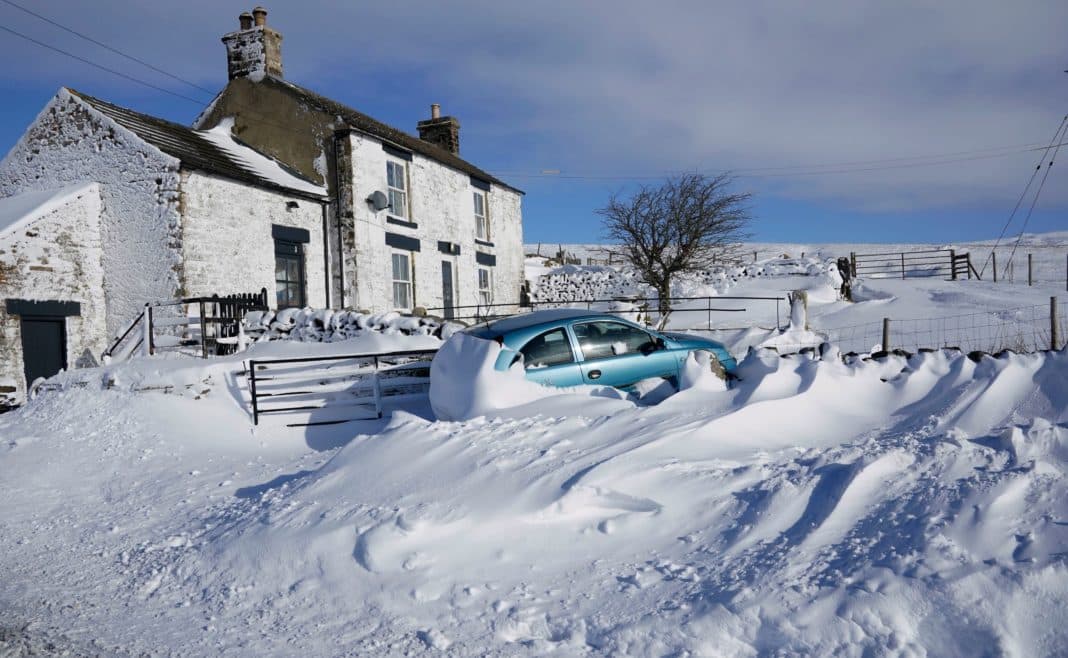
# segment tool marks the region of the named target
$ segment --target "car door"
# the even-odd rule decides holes
[[[546,331],[534,337],[517,351],[523,356],[523,362],[527,379],[549,386],[575,386],[583,383],[583,377],[569,335],[562,326]]]
[[[643,329],[626,323],[606,320],[575,323],[572,328],[578,348],[582,356],[581,370],[583,381],[588,384],[599,384],[620,387],[627,387],[641,380],[654,377],[677,379],[678,369],[677,360],[671,352],[662,348],[656,337]]]

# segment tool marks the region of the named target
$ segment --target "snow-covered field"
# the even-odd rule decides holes
[[[257,343],[248,354],[214,360],[146,359],[59,375],[53,387],[21,410],[0,416],[0,654],[147,655],[676,655],[1035,656],[1068,654],[1068,351],[982,356],[948,350],[879,359],[754,351],[743,359],[732,388],[697,383],[657,404],[591,389],[548,391],[520,386],[506,375],[436,367],[431,398],[478,401],[452,421],[436,421],[429,402],[409,404],[380,420],[295,428],[278,418],[251,425],[240,358],[434,348],[438,338],[367,333],[340,343]],[[913,280],[869,282],[859,303],[838,302],[825,276],[780,272],[731,280],[728,294],[769,294],[808,288],[813,328],[862,324],[888,316],[919,318],[1041,305],[1063,288]],[[777,338],[768,326],[734,337],[738,346]]]

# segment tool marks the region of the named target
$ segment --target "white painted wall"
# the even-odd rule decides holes
[[[114,335],[139,313],[146,301],[172,298],[180,294],[180,221],[178,207],[178,160],[166,155],[62,89],[36,119],[0,164],[0,196],[9,196],[28,191],[54,189],[74,183],[94,181],[100,182],[102,243],[107,246],[103,254],[103,289],[106,297],[108,334]]]
[[[355,306],[373,311],[392,310],[392,249],[385,244],[386,231],[416,238],[421,241],[421,251],[414,254],[415,284],[415,304],[429,308],[442,307],[441,260],[454,260],[457,305],[472,306],[478,303],[474,204],[470,176],[415,153],[408,165],[410,215],[407,219],[419,225],[414,229],[388,223],[389,210],[375,212],[364,200],[375,191],[387,192],[386,163],[391,157],[376,138],[354,133],[349,136],[352,150],[354,232],[356,240],[356,272],[346,272],[356,291]],[[494,184],[488,194],[492,247],[480,246],[476,249],[495,255],[498,261],[494,269],[494,302],[517,303],[523,278],[523,255],[521,213],[521,194]],[[438,252],[438,241],[459,243],[461,251],[460,256],[449,256]],[[468,315],[470,310],[459,310],[459,315]]]
[[[273,308],[275,299],[274,242],[272,236],[272,224],[305,229],[310,232],[310,242],[305,245],[305,279],[308,304],[314,307],[326,306],[323,253],[322,204],[279,192],[257,188],[199,171],[182,170],[181,203],[183,212],[182,255],[185,271],[184,280],[188,296],[258,292],[262,287],[267,289],[269,302]],[[298,205],[294,208],[286,208],[291,201]]]
[[[23,400],[26,391],[19,316],[7,316],[4,300],[10,298],[40,301],[79,301],[81,315],[66,318],[68,367],[94,366],[107,345],[106,316],[103,297],[99,293],[103,286],[103,277],[100,219],[102,208],[99,186],[88,187],[71,200],[23,226],[0,235],[0,399]]]

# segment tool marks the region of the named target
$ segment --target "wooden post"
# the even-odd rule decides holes
[[[852,279],[857,277],[857,269],[856,256],[855,252],[851,252],[850,257],[850,261]]]
[[[1057,350],[1059,343],[1057,311],[1057,299],[1055,296],[1051,296],[1050,301],[1050,333],[1051,337],[1050,348],[1052,350]]]
[[[993,270],[993,282],[996,283],[998,282],[996,252],[992,252],[991,256],[992,260]]]
[[[756,263],[757,261],[757,251],[755,251],[753,252],[754,256],[753,262]]]
[[[886,352],[890,351],[890,318],[883,318],[882,337],[882,350]]]
[[[204,302],[200,300],[199,306],[201,342],[202,352],[202,357],[207,359],[206,336],[205,309]]]
[[[150,303],[146,303],[142,318],[142,356],[148,356],[153,353],[152,344],[151,309]]]
[[[902,279],[906,279],[905,264],[905,254],[901,252],[901,269]]]
[[[950,250],[951,268],[951,280],[955,281],[957,280],[956,257],[955,250]],[[970,277],[970,271],[969,274],[969,279]]]
[[[1033,286],[1033,261],[1032,254],[1028,252],[1028,286]]]

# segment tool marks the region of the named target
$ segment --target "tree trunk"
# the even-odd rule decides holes
[[[658,312],[659,316],[658,326],[658,330],[662,330],[667,327],[668,318],[671,313],[670,286],[669,282],[657,287],[658,299]]]

